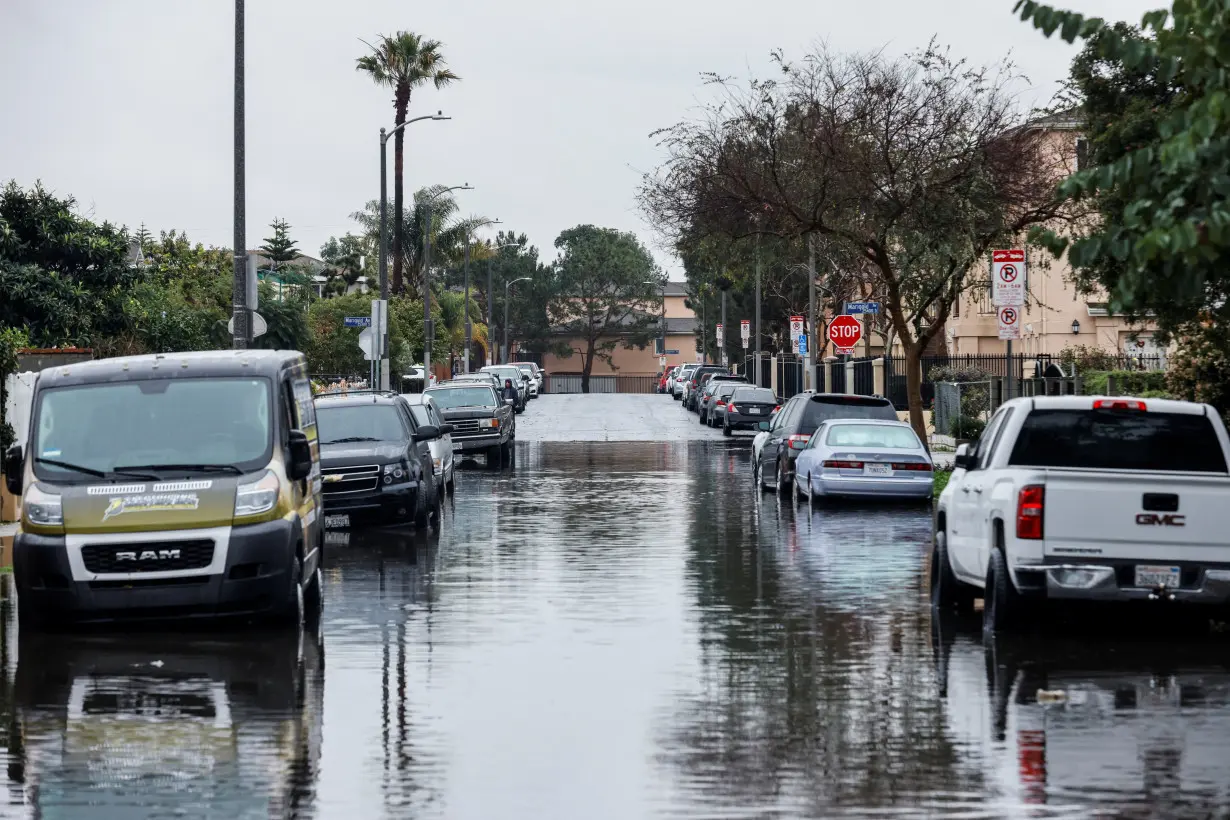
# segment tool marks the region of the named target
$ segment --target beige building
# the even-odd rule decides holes
[[[685,286],[680,283],[668,283],[665,289],[663,311],[666,318],[666,367],[699,361],[695,334],[697,319],[685,302],[687,295]],[[591,374],[597,376],[617,375],[626,376],[640,376],[657,374],[662,368],[661,357],[656,351],[656,343],[652,341],[645,349],[627,348],[620,342],[611,354],[611,364],[596,356]],[[574,349],[571,358],[547,354],[543,357],[542,368],[552,374],[582,373],[584,363],[585,339],[578,338],[564,340]]]

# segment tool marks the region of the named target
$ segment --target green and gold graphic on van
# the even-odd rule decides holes
[[[227,478],[120,484],[71,485],[54,488],[55,498],[62,504],[62,526],[70,532],[79,533],[127,531],[132,532],[213,527],[230,525],[235,517],[238,478]],[[42,485],[45,492],[53,491],[46,485]]]
[[[141,495],[113,497],[103,515],[103,521],[128,513],[148,513],[152,512],[197,510],[200,503],[199,495],[195,493],[150,493]]]

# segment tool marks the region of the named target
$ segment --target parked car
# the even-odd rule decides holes
[[[812,435],[822,422],[838,418],[899,420],[892,402],[882,397],[845,394],[818,393],[806,391],[791,397],[771,422],[761,422],[760,427],[769,433],[763,444],[754,468],[758,483],[762,490],[776,489],[782,495],[793,490],[793,471],[795,460],[800,452],[805,449]]]
[[[737,384],[728,400],[727,405],[722,415],[722,427],[724,435],[731,436],[736,429],[756,429],[761,421],[771,420],[774,413],[781,408],[777,398],[771,389],[744,384]],[[760,450],[754,446],[757,456]]]
[[[717,386],[713,389],[709,408],[706,415],[706,421],[710,427],[723,428],[731,397],[737,389],[746,383],[742,381],[717,381]]]
[[[449,427],[417,423],[405,398],[398,394],[375,391],[318,396],[315,402],[320,433],[325,527],[346,528],[356,524],[410,523],[423,529],[440,509],[440,491],[433,467],[431,442],[452,431]]]
[[[694,364],[682,365],[676,376],[672,389],[672,395],[675,400],[682,400],[686,394],[687,386],[691,378],[691,375],[699,365]]]
[[[522,413],[527,408],[529,397],[528,383],[530,378],[518,368],[511,365],[491,365],[481,368],[483,372],[491,373],[498,378],[500,389],[503,389],[506,381],[510,381],[518,393],[514,408],[516,413]]]
[[[706,390],[699,408],[701,422],[711,427],[716,427],[714,413],[721,394],[724,409],[725,405],[725,399],[736,385],[746,384],[746,379],[741,376],[726,374],[716,374],[709,377],[706,383]],[[732,385],[728,390],[722,388],[727,385]]]
[[[701,390],[712,377],[718,374],[729,374],[725,367],[714,365],[703,365],[694,370],[687,384],[687,391],[684,398],[684,408],[699,413],[699,406],[698,402]]]
[[[837,419],[823,422],[811,437],[805,449],[798,454],[793,472],[798,497],[809,501],[816,498],[906,499],[931,501],[933,493],[933,463],[927,450],[909,424],[901,421]]]
[[[317,617],[324,596],[319,569],[322,548],[320,464],[315,407],[304,356],[294,351],[222,350],[109,358],[40,371],[35,381],[27,439],[12,445],[5,454],[3,473],[8,491],[23,498],[20,526],[12,548],[13,571],[22,631],[56,623],[168,617],[168,611],[189,616],[213,616],[223,607],[229,615],[274,619],[297,629],[304,617]]]
[[[1065,396],[1016,399],[1001,405],[974,446],[960,445],[955,455],[953,476],[938,501],[931,581],[932,604],[939,609],[971,609],[974,597],[984,596],[983,625],[986,632],[1010,631],[1033,621],[1048,601],[1126,602],[1203,605],[1222,612],[1230,601],[1230,511],[1225,503],[1230,494],[1230,440],[1218,412],[1210,405],[1171,400]]]
[[[498,390],[503,387],[503,381],[494,374],[490,372],[479,371],[467,374],[458,374],[451,379],[446,383],[469,382],[473,382],[491,386]]]
[[[440,437],[429,442],[432,459],[433,468],[440,492],[452,495],[455,490],[455,463],[450,425],[442,417],[434,399],[430,396],[419,394],[403,396],[418,426],[437,426],[443,431]]]
[[[673,395],[675,391],[675,384],[678,376],[682,368],[679,364],[668,369],[666,375],[666,392]]]
[[[522,374],[529,376],[529,399],[537,398],[542,391],[543,383],[543,376],[542,372],[534,362],[515,362],[510,364],[522,371]]]
[[[662,394],[666,392],[666,385],[669,373],[669,370],[663,369],[665,370],[660,371],[657,378],[657,382],[656,391],[658,394]]]
[[[452,425],[453,452],[472,453],[480,451],[484,453],[489,466],[495,467],[511,460],[515,433],[514,406],[501,399],[494,386],[464,381],[455,381],[434,386],[425,392],[435,403],[443,419]]]

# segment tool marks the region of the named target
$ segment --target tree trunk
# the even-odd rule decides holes
[[[593,363],[595,355],[595,340],[590,339],[587,344],[587,348],[584,360],[581,385],[582,393],[590,393],[590,381]]]
[[[907,386],[907,394],[910,425],[929,451],[927,430],[923,414],[923,407],[921,394],[922,376],[921,356],[925,343],[914,343],[905,347]]]
[[[403,293],[403,273],[402,232],[404,203],[403,190],[403,145],[405,129],[395,132],[394,206],[394,217],[393,224],[390,228],[392,236],[392,257],[393,267],[391,293],[396,294]],[[398,107],[395,125],[400,125],[405,119],[405,108]]]

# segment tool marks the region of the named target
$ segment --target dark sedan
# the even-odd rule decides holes
[[[752,386],[740,385],[731,394],[725,410],[719,416],[724,436],[731,436],[734,429],[755,429],[761,421],[769,420],[779,405],[777,398],[771,389]]]

